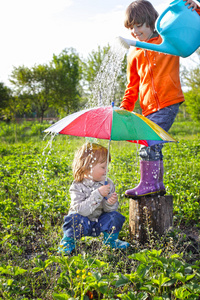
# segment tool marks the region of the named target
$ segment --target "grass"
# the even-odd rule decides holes
[[[199,269],[200,263],[199,226],[200,214],[199,205],[200,199],[199,188],[200,184],[199,133],[198,124],[190,121],[177,121],[169,132],[180,142],[176,144],[168,144],[164,145],[165,169],[165,183],[168,194],[173,194],[174,204],[174,228],[164,236],[157,238],[151,233],[148,243],[142,245],[136,240],[130,239],[128,222],[129,216],[129,202],[124,196],[124,190],[137,184],[140,176],[138,150],[136,145],[126,142],[111,142],[112,162],[109,169],[109,177],[115,182],[120,204],[119,210],[125,215],[126,221],[120,234],[120,238],[129,242],[132,246],[126,251],[112,250],[102,244],[102,236],[95,238],[87,237],[78,242],[75,253],[69,256],[57,255],[57,247],[62,236],[63,217],[68,211],[70,200],[68,190],[72,180],[71,164],[73,159],[74,151],[86,140],[82,138],[56,136],[52,142],[48,136],[43,142],[44,135],[43,131],[49,124],[1,124],[0,136],[1,140],[0,151],[1,160],[0,165],[0,236],[0,263],[0,299],[85,299],[199,299],[200,274]],[[100,141],[107,147],[107,141]]]

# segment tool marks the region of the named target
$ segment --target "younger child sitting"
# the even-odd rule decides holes
[[[89,236],[98,237],[102,231],[103,232],[104,238],[104,243],[112,248],[125,249],[129,246],[129,243],[119,240],[118,237],[120,231],[125,220],[125,217],[116,211],[119,205],[118,199],[113,182],[108,178],[108,184],[105,184],[106,173],[107,169],[107,158],[108,150],[104,147],[98,144],[92,143],[94,144],[85,144],[76,152],[73,164],[73,172],[74,180],[70,188],[71,204],[68,215],[64,217],[64,224],[63,226],[64,236],[61,241],[59,251],[69,254],[75,249],[76,241],[77,240],[84,236]],[[110,163],[111,157],[110,156],[109,161]]]

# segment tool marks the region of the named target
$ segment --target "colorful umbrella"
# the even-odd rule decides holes
[[[44,132],[64,134],[68,135],[84,137],[88,137],[118,141],[125,140],[136,143],[142,144],[146,146],[152,146],[150,145],[166,142],[177,142],[171,136],[160,127],[158,125],[139,114],[118,108],[113,105],[107,106],[87,109],[74,113],[60,120],[45,130]],[[110,141],[109,143],[109,149],[110,147]]]
[[[115,141],[125,140],[149,146],[149,142],[150,141],[156,141],[155,143],[168,142],[177,142],[171,136],[160,127],[156,124],[148,119],[139,114],[125,110],[119,108],[114,106],[106,106],[104,107],[100,107],[83,110],[70,115],[62,119],[51,126],[43,132],[47,132],[63,134],[75,136],[87,137],[91,137],[100,139],[117,140]],[[151,146],[154,142],[150,142]]]

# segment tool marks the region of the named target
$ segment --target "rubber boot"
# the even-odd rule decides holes
[[[165,195],[166,194],[166,190],[163,182],[164,169],[163,160],[158,161],[160,162],[160,166],[158,180],[158,188],[160,189],[161,193],[161,195]]]
[[[75,240],[71,237],[67,237],[65,235],[61,241],[60,245],[58,249],[58,252],[61,253],[67,254],[69,255],[75,248]]]
[[[103,232],[104,236],[104,241],[103,241],[105,245],[109,245],[111,248],[120,249],[126,249],[131,245],[128,242],[122,241],[118,239],[118,237],[119,233],[110,233],[110,234],[106,232]]]
[[[125,191],[125,196],[131,198],[138,198],[144,196],[155,194],[160,194],[159,178],[160,168],[160,160],[154,161],[149,161],[141,160],[140,163],[140,168],[141,176],[140,183],[135,188]]]

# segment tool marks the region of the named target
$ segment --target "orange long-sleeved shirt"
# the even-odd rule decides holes
[[[179,58],[180,57],[137,48],[133,48],[128,57],[127,75],[128,83],[121,106],[127,110],[132,111],[138,98],[138,92],[140,95],[140,103],[142,110],[142,114],[145,116],[165,107],[171,105],[185,101],[181,88],[179,73]],[[150,43],[159,44],[162,42],[162,38],[158,36],[149,40]]]

